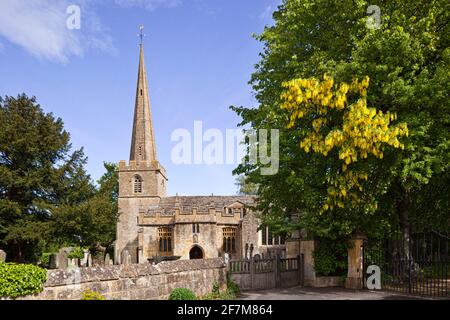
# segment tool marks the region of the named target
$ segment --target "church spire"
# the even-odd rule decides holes
[[[130,160],[151,161],[156,161],[156,149],[152,123],[152,119],[148,89],[148,84],[144,59],[143,30],[143,26],[140,26],[140,32],[141,42],[137,85],[134,116],[132,138],[130,154]]]

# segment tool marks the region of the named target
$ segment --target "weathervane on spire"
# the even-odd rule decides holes
[[[142,25],[141,24],[139,28],[140,30],[139,36],[141,41],[141,46],[143,43],[143,38],[145,37],[144,30],[144,26]]]

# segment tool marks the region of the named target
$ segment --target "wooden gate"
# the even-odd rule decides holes
[[[300,255],[295,258],[282,258],[278,257],[261,259],[240,259],[230,260],[228,264],[228,271],[231,278],[240,288],[242,290],[256,290],[271,289],[279,287],[290,287],[299,285],[303,285],[304,272],[303,261],[303,255]]]

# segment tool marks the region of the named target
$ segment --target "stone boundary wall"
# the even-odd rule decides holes
[[[316,287],[344,287],[344,280],[342,277],[336,276],[317,276],[313,285],[311,286]]]
[[[146,300],[167,299],[171,291],[175,288],[184,287],[192,290],[198,296],[204,295],[212,290],[214,283],[218,283],[222,289],[226,287],[226,265],[221,258],[209,259],[165,261],[153,266],[149,263],[141,264],[117,265],[91,267],[65,270],[48,270],[47,279],[44,290],[39,294],[22,298],[26,300],[80,300],[85,290],[100,292],[107,300]]]

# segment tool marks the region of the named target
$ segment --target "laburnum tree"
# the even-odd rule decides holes
[[[331,158],[329,169],[326,173],[327,177],[327,195],[321,211],[331,210],[335,207],[344,208],[347,201],[351,208],[366,207],[370,210],[377,209],[377,200],[375,196],[363,189],[363,181],[367,181],[370,173],[366,161],[383,159],[385,146],[404,149],[404,145],[398,140],[402,136],[408,136],[408,131],[406,123],[391,125],[391,121],[396,118],[396,114],[387,113],[368,107],[366,98],[369,81],[367,76],[361,81],[355,80],[350,84],[345,83],[335,84],[333,79],[325,75],[322,82],[314,78],[308,79],[295,79],[282,84],[286,91],[281,94],[281,108],[288,110],[290,114],[290,120],[287,127],[292,128],[296,122],[300,122],[305,133],[300,142],[300,146],[306,153],[315,152]],[[359,165],[361,161],[366,159],[364,165]]]
[[[449,74],[450,50],[448,46],[449,36],[449,2],[442,0],[430,1],[300,0],[284,0],[273,15],[274,24],[265,28],[264,32],[256,37],[264,46],[250,82],[259,104],[257,108],[231,107],[242,119],[241,125],[257,129],[280,129],[280,167],[277,175],[265,176],[259,173],[263,164],[243,163],[233,173],[246,175],[246,181],[258,185],[258,206],[264,221],[281,232],[305,227],[318,235],[332,238],[347,237],[357,229],[369,235],[381,235],[388,231],[400,229],[405,239],[409,239],[412,226],[416,232],[426,228],[448,228],[450,220],[448,201],[450,139]],[[378,6],[380,14],[379,25],[368,23],[367,10],[370,4]],[[323,96],[318,99],[308,87],[317,88]],[[322,81],[324,73],[329,77]]]

